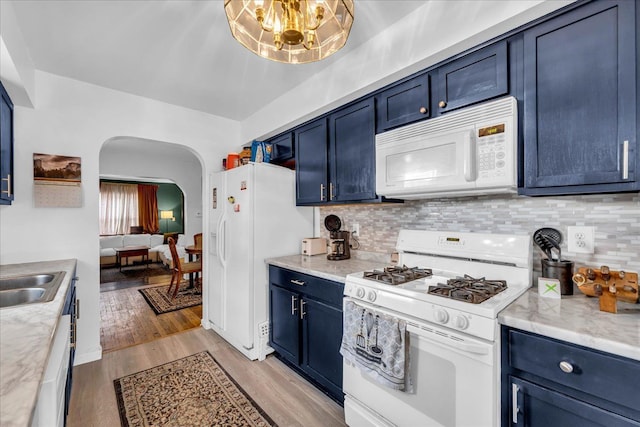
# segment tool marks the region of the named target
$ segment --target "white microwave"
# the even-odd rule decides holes
[[[376,191],[378,195],[403,199],[418,199],[504,193],[515,193],[517,189],[517,103],[514,97],[506,97],[410,125],[376,135]]]

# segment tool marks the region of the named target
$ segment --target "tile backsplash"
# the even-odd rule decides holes
[[[331,213],[341,218],[342,229],[351,230],[351,225],[358,222],[360,229],[360,251],[388,254],[394,252],[398,231],[402,229],[437,230],[525,234],[531,234],[540,227],[554,227],[564,235],[561,247],[563,259],[574,260],[576,269],[581,266],[599,267],[604,264],[615,270],[640,271],[640,193],[546,197],[526,197],[514,195],[435,199],[410,201],[400,204],[372,204],[320,207],[320,223],[321,237],[330,237],[324,226],[324,218]],[[595,226],[595,254],[578,254],[567,251],[567,226]],[[542,253],[535,244],[533,252],[534,277],[540,274]]]

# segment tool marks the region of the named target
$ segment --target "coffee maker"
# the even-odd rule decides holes
[[[341,225],[340,219],[335,215],[328,215],[325,219],[325,226],[330,233],[330,243],[331,251],[327,256],[327,260],[344,260],[350,258],[350,244],[349,242],[350,232],[346,231],[340,231]]]

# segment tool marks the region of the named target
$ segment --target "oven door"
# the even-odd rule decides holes
[[[469,189],[475,188],[476,172],[476,153],[474,131],[472,127],[465,129],[461,129],[451,132],[432,135],[420,135],[401,141],[383,142],[376,140],[376,192],[380,195],[390,196],[417,193],[425,193]]]
[[[386,388],[361,372],[358,368],[343,361],[343,389],[345,393],[345,420],[350,427],[371,426],[474,426],[496,426],[498,406],[497,373],[495,369],[497,357],[496,344],[461,335],[428,323],[420,323],[396,313],[396,317],[407,319],[407,330],[410,335],[410,371],[414,388],[413,394]],[[394,316],[393,312],[356,301],[360,305]]]

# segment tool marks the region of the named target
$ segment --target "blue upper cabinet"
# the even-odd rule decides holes
[[[279,164],[283,164],[292,159],[294,156],[293,133],[290,131],[271,139],[266,142],[272,143],[271,163]]]
[[[637,175],[640,153],[637,146],[637,29],[636,2],[627,0],[590,2],[524,32],[524,188],[519,189],[521,194],[540,195],[631,191],[639,189]]]
[[[335,203],[370,201],[377,201],[375,191],[375,122],[374,99],[370,97],[362,101],[352,104],[294,130],[296,167],[296,205],[319,205]]]
[[[438,115],[442,113],[507,94],[509,89],[508,82],[507,40],[503,40],[457,59],[442,66],[436,70],[435,104]]]
[[[294,130],[296,167],[296,201],[298,205],[308,204],[312,205],[326,203],[328,195],[328,175],[327,122],[324,117]]]
[[[375,186],[375,115],[373,98],[368,98],[362,101],[338,111],[329,116],[329,144],[330,154],[329,177],[329,202],[346,202],[376,199]]]
[[[0,82],[0,179],[1,177],[0,186],[0,204],[9,206],[14,198],[13,189],[13,104],[3,85]]]
[[[429,118],[430,116],[430,85],[429,74],[425,73],[387,88],[376,96],[377,122],[376,129],[376,133],[380,133],[393,128],[410,123]]]

